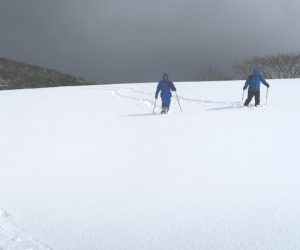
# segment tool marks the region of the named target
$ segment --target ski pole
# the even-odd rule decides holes
[[[179,99],[176,91],[175,91],[177,99],[181,112],[183,112]]]
[[[155,113],[156,103],[157,99],[155,98],[154,106],[153,111],[153,115]]]
[[[242,100],[242,104],[244,99],[245,90],[243,91]]]
[[[266,97],[266,106],[268,102],[268,94],[269,88],[267,88]]]

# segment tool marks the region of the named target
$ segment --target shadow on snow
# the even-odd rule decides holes
[[[145,114],[136,114],[122,115],[119,117],[144,117],[155,116],[159,114],[147,113]]]

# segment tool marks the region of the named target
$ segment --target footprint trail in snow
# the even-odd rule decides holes
[[[103,90],[109,91],[112,96],[120,98],[123,98],[137,102],[139,105],[143,105],[150,109],[150,108],[153,109],[154,105],[154,100],[149,98],[154,96],[154,94],[149,92],[138,90],[133,88],[119,87],[116,87],[112,88],[106,88]],[[200,106],[203,110],[216,110],[240,108],[242,107],[241,102],[228,102],[204,100],[185,97],[178,95],[180,101],[185,105],[196,105]],[[157,107],[155,111],[158,111],[158,107]]]
[[[26,232],[17,226],[14,222],[14,218],[4,210],[0,209],[0,250],[51,250],[51,249],[32,237]]]

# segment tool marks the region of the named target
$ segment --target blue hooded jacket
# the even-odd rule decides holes
[[[171,91],[172,89],[172,91],[176,91],[176,89],[173,82],[170,81],[165,79],[166,80],[161,80],[158,85],[157,88],[156,93],[156,97],[158,96],[159,92],[161,92],[161,96],[164,97],[170,97],[172,96]]]
[[[261,74],[261,72],[259,68],[255,68],[253,71],[253,74],[248,77],[244,87],[247,88],[249,92],[256,92],[260,91],[260,88],[261,82],[266,86],[268,87],[269,85]]]

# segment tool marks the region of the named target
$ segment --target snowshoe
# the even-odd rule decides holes
[[[167,114],[169,110],[168,108],[163,107],[161,113],[162,114]]]

